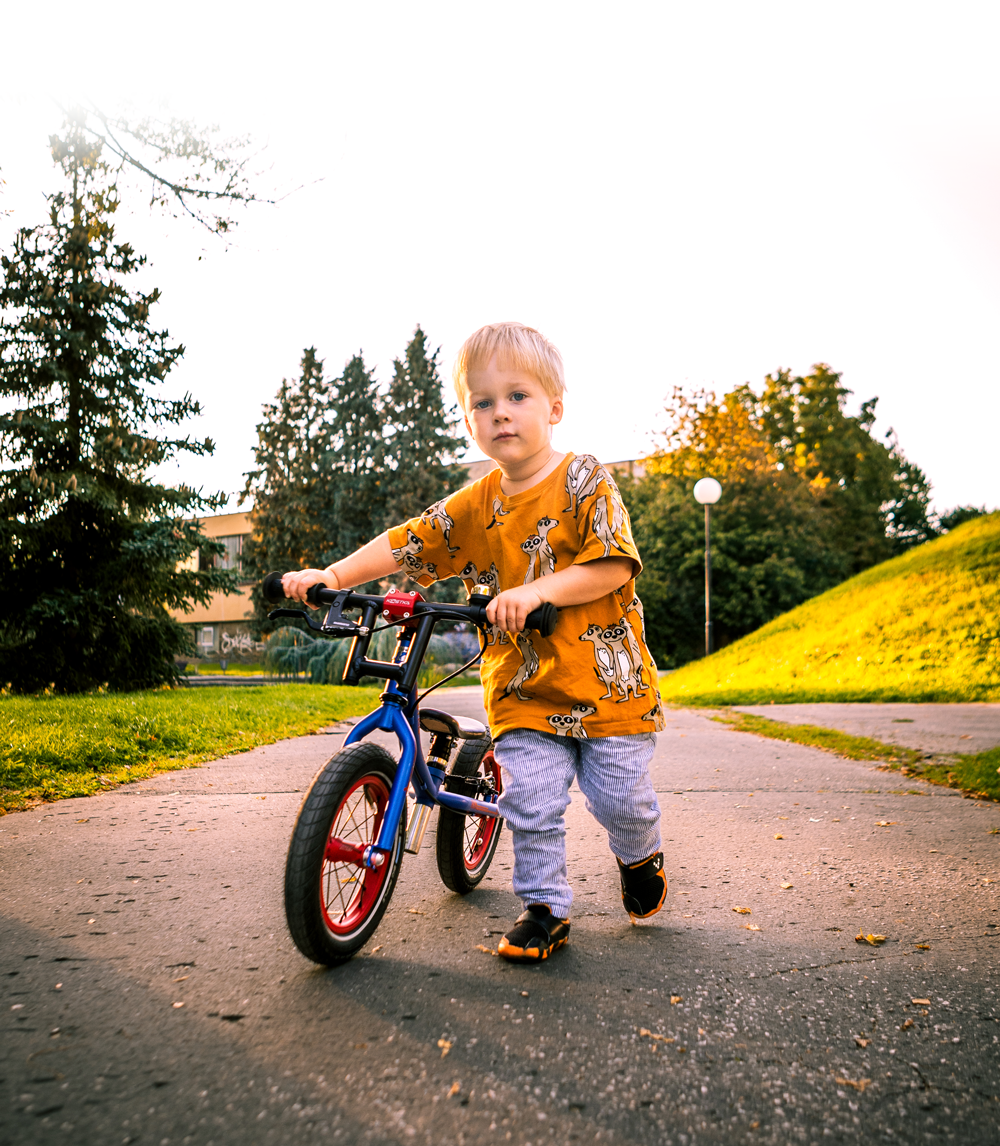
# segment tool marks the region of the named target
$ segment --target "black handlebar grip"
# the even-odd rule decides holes
[[[279,603],[286,598],[282,586],[282,574],[277,572],[271,572],[265,578],[262,585],[262,594],[265,600],[271,603]]]
[[[306,598],[307,602],[315,606],[319,606],[323,603],[318,596],[320,592],[328,589],[328,586],[321,582],[317,583],[309,587],[306,593]]]
[[[552,634],[556,626],[558,617],[558,609],[550,602],[546,602],[538,608],[530,613],[526,619],[526,628],[534,629],[543,637],[547,638]]]

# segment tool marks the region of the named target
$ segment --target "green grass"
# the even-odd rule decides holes
[[[0,813],[24,808],[36,802],[91,794],[162,771],[181,768],[286,738],[313,732],[343,718],[367,712],[377,704],[378,689],[294,684],[238,688],[214,687],[102,695],[0,698]]]
[[[790,724],[746,713],[726,712],[712,718],[740,730],[773,739],[817,747],[850,759],[876,762],[888,770],[898,771],[904,776],[959,789],[970,795],[1000,801],[1000,747],[973,755],[950,755],[944,758],[925,759],[923,752],[818,726]]]
[[[724,649],[662,677],[659,687],[665,701],[690,705],[730,705],[774,702],[871,701],[955,702],[1000,700],[1000,512],[974,520],[889,562],[882,563],[785,614]]]

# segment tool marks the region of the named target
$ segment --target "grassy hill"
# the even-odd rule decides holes
[[[768,623],[759,630],[706,658],[692,663],[660,680],[664,700],[690,704],[745,704],[816,701],[1000,701],[1000,511],[969,522],[901,556],[874,567]]]

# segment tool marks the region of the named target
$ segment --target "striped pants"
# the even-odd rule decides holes
[[[495,745],[495,756],[502,770],[503,788],[498,805],[512,833],[514,853],[513,892],[525,904],[547,904],[555,916],[567,918],[574,897],[567,879],[564,813],[570,802],[569,790],[575,776],[590,811],[608,833],[611,850],[625,865],[640,862],[660,850],[660,811],[648,770],[655,744],[655,733],[578,739],[532,730],[514,730],[501,734]]]

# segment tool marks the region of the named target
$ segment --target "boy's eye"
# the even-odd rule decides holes
[[[474,409],[485,409],[490,405],[490,401],[486,399],[483,399],[479,401],[474,403],[473,406]]]
[[[512,401],[518,402],[523,400],[528,396],[522,392],[513,392],[510,397]]]

